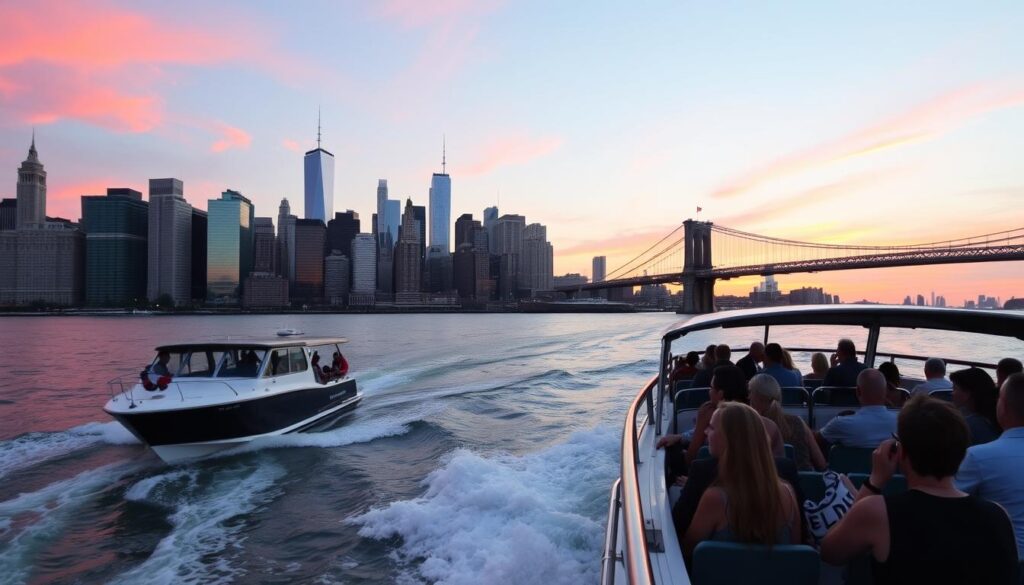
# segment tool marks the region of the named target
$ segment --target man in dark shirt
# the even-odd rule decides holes
[[[736,364],[743,372],[748,381],[758,373],[758,364],[764,361],[765,346],[760,342],[755,342],[751,344],[747,355],[737,361]]]
[[[856,387],[858,374],[867,367],[858,361],[855,346],[852,340],[843,338],[837,343],[837,350],[831,357],[831,367],[827,372],[821,386]]]
[[[694,376],[692,386],[694,388],[699,388],[710,387],[710,383],[715,369],[721,366],[733,366],[734,364],[730,361],[731,351],[728,345],[724,344],[716,345],[715,354],[716,362],[712,367],[701,370]]]

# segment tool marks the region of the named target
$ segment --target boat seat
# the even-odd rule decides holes
[[[811,403],[808,408],[810,415],[812,429],[821,429],[834,417],[843,413],[847,413],[858,410],[860,405],[856,395],[856,388],[850,387],[823,387],[816,388],[811,394]]]
[[[772,547],[728,542],[704,541],[695,548],[693,559],[692,581],[696,585],[732,585],[738,583],[757,583],[763,585],[818,585],[820,570],[820,556],[814,548],[804,545],[776,545]]]
[[[871,462],[874,449],[870,448],[863,448],[849,447],[841,445],[833,445],[828,455],[828,468],[834,471],[847,474],[856,473],[863,473],[870,474],[872,464]]]
[[[929,397],[930,397],[950,402],[952,401],[952,389],[942,389],[940,390],[934,390],[928,393]]]
[[[903,474],[895,474],[885,486],[883,490],[883,495],[893,495],[904,492],[908,489],[906,478]],[[859,489],[870,476],[870,473],[849,473],[848,476],[852,483]]]
[[[709,400],[710,387],[696,388],[679,390],[675,395],[673,403],[675,411],[675,432],[680,433],[684,432],[694,427],[699,407]]]
[[[804,379],[802,382],[804,387],[810,392],[812,392],[821,386],[823,381],[822,379]]]
[[[677,392],[683,390],[692,388],[693,380],[692,378],[688,379],[679,380],[675,383],[674,390]]]
[[[696,458],[698,460],[711,458],[711,456],[708,445],[703,445],[698,451]],[[792,444],[784,444],[785,457],[791,460],[795,461],[795,449]]]

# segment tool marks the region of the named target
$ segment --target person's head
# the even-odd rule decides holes
[[[765,348],[764,344],[760,342],[753,342],[750,346],[748,353],[755,362],[762,362],[764,358],[764,354]]]
[[[763,419],[754,409],[747,405],[734,402],[727,402],[720,405],[713,415],[707,431],[708,445],[712,455],[719,458],[719,484],[727,493],[729,500],[729,525],[739,541],[766,544],[774,544],[779,526],[785,523],[781,502],[781,488]]]
[[[1017,427],[1024,427],[1024,373],[1017,372],[1009,375],[1000,387],[1000,394],[997,406],[997,415],[999,426],[1004,430]]]
[[[326,374],[330,374],[331,373],[331,369],[330,366],[324,365],[322,368],[322,372]]]
[[[827,358],[824,353],[818,352],[811,355],[811,366],[814,373],[819,376],[823,376],[829,368],[829,363]]]
[[[945,363],[942,359],[933,357],[926,360],[924,366],[924,372],[927,379],[936,379],[945,377],[946,367]]]
[[[897,430],[901,467],[907,475],[915,474],[919,476],[940,479],[955,475],[970,443],[968,428],[963,416],[950,403],[923,395],[916,395],[905,404],[898,417]]]
[[[783,355],[783,348],[777,343],[770,343],[765,346],[765,364],[781,364],[784,358]]]
[[[997,382],[997,386],[1001,387],[1003,382],[1012,374],[1024,372],[1024,366],[1021,361],[1014,358],[1003,358],[998,362],[996,370]]]
[[[167,365],[170,359],[170,353],[166,351],[160,351],[158,354],[158,362],[163,365]]]
[[[840,361],[853,358],[854,360],[856,357],[856,350],[854,342],[847,338],[842,338],[837,344],[837,348],[836,353]]]
[[[775,422],[784,436],[788,436],[790,429],[782,408],[782,392],[778,381],[770,375],[762,373],[754,376],[748,383],[750,405],[761,415]]]
[[[315,364],[319,362],[320,358],[318,352],[314,351],[312,355],[311,362]]]
[[[871,368],[862,370],[858,375],[857,380],[857,396],[859,401],[862,406],[871,406],[884,405],[886,400],[887,386],[886,379],[879,370]]]
[[[717,362],[729,361],[731,357],[731,350],[728,344],[719,344],[715,349],[715,357]]]
[[[746,378],[744,373],[739,367],[730,365],[716,367],[712,375],[710,396],[713,403],[719,403],[725,401],[736,401],[745,403],[749,402]]]
[[[706,366],[710,366],[714,364],[715,360],[715,352],[717,347],[714,343],[707,346],[707,347],[702,357],[702,361]]]
[[[332,353],[332,359],[338,359],[340,356],[340,352],[336,351]]]
[[[890,388],[894,387],[898,388],[900,383],[900,373],[897,365],[893,362],[883,362],[877,368],[882,374]]]
[[[689,366],[694,367],[699,363],[700,359],[700,354],[696,351],[689,351],[686,356],[685,361]]]
[[[996,404],[998,400],[998,390],[990,375],[980,368],[973,367],[954,372],[949,376],[952,383],[952,401],[958,407],[968,412],[973,412],[988,418],[994,425],[996,422]]]

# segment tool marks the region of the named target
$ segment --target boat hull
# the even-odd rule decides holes
[[[106,411],[141,441],[148,445],[166,462],[198,457],[260,437],[300,431],[323,422],[327,417],[336,416],[355,408],[362,397],[357,392],[355,379],[338,384],[310,387],[243,401],[191,408],[150,412]]]

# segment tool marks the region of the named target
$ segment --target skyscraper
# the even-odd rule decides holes
[[[324,261],[325,265],[325,299],[328,304],[339,306],[346,303],[350,288],[350,260],[348,256],[335,249]]]
[[[473,244],[473,235],[476,229],[481,227],[479,222],[473,219],[472,214],[467,213],[462,215],[455,221],[455,245],[457,249],[460,244],[467,243]]]
[[[606,276],[606,256],[595,256],[592,260],[592,282],[596,283],[605,281]]]
[[[524,216],[513,214],[507,214],[500,217],[494,225],[490,243],[490,253],[498,258],[498,290],[500,300],[507,301],[517,299],[520,285],[521,262],[523,231],[526,225]]]
[[[326,227],[322,221],[313,219],[302,219],[296,221],[294,231],[295,252],[294,256],[295,260],[294,268],[295,274],[294,293],[290,298],[307,303],[319,303],[324,295],[324,250],[326,242]]]
[[[377,242],[373,234],[362,233],[356,235],[352,244],[352,282],[349,305],[374,305],[376,278],[376,262]]]
[[[23,161],[18,171],[17,196],[17,229],[44,229],[46,221],[46,172],[38,157],[33,136],[27,159]]]
[[[144,276],[147,272],[148,202],[142,200],[142,193],[131,189],[109,188],[106,195],[82,196],[82,227],[86,235],[86,305],[91,306],[129,306],[146,297],[146,282]]]
[[[253,272],[275,274],[277,265],[276,240],[273,218],[267,217],[256,217],[254,227]]]
[[[401,220],[401,206],[399,201],[387,199],[384,203],[383,212],[383,222],[378,214],[377,222],[379,227],[377,235],[379,246],[377,265],[377,291],[385,295],[391,295],[394,291],[394,257]],[[379,231],[383,227],[383,232]]]
[[[278,251],[280,256],[278,266],[279,273],[290,282],[294,282],[294,228],[297,217],[291,214],[289,202],[287,198],[283,198],[279,206],[278,225]]]
[[[433,173],[429,193],[430,230],[429,237],[429,247],[438,249],[442,254],[449,254],[450,250],[451,202],[451,180],[446,171],[446,154],[443,148],[442,165],[442,173]]]
[[[0,231],[7,230],[12,230],[16,229],[17,223],[17,198],[5,198],[0,201]]]
[[[420,254],[422,247],[420,239],[420,231],[411,200],[407,199],[404,214],[402,218],[401,235],[395,253],[395,290],[397,303],[418,303],[421,299],[421,285],[422,284]]]
[[[226,189],[220,199],[208,201],[207,276],[208,300],[220,304],[238,304],[241,298],[243,281],[252,270],[253,262],[254,228],[254,210],[250,201],[239,192]]]
[[[493,229],[497,222],[499,215],[499,210],[497,206],[484,208],[482,226],[486,231],[489,239],[493,240]]]
[[[523,231],[521,266],[522,277],[519,287],[528,290],[530,295],[535,296],[538,291],[548,291],[552,289],[553,275],[553,249],[551,245],[546,239],[546,227],[541,224],[534,223],[525,227]]]
[[[351,259],[352,255],[352,242],[355,236],[360,230],[360,223],[359,214],[351,210],[344,212],[336,212],[333,219],[327,224],[327,250],[337,250],[343,255]]]
[[[304,154],[304,182],[305,186],[304,199],[305,208],[304,213],[305,219],[317,219],[325,223],[333,217],[334,156],[333,154],[321,148],[321,134],[318,120],[317,148]]]
[[[205,302],[208,296],[207,285],[208,212],[193,207],[191,217],[191,292],[190,297],[195,302]]]
[[[151,301],[156,301],[163,295],[169,295],[175,306],[189,302],[191,291],[192,206],[184,199],[182,180],[167,178],[149,180],[149,195],[148,256],[147,268],[148,274],[147,293]]]

